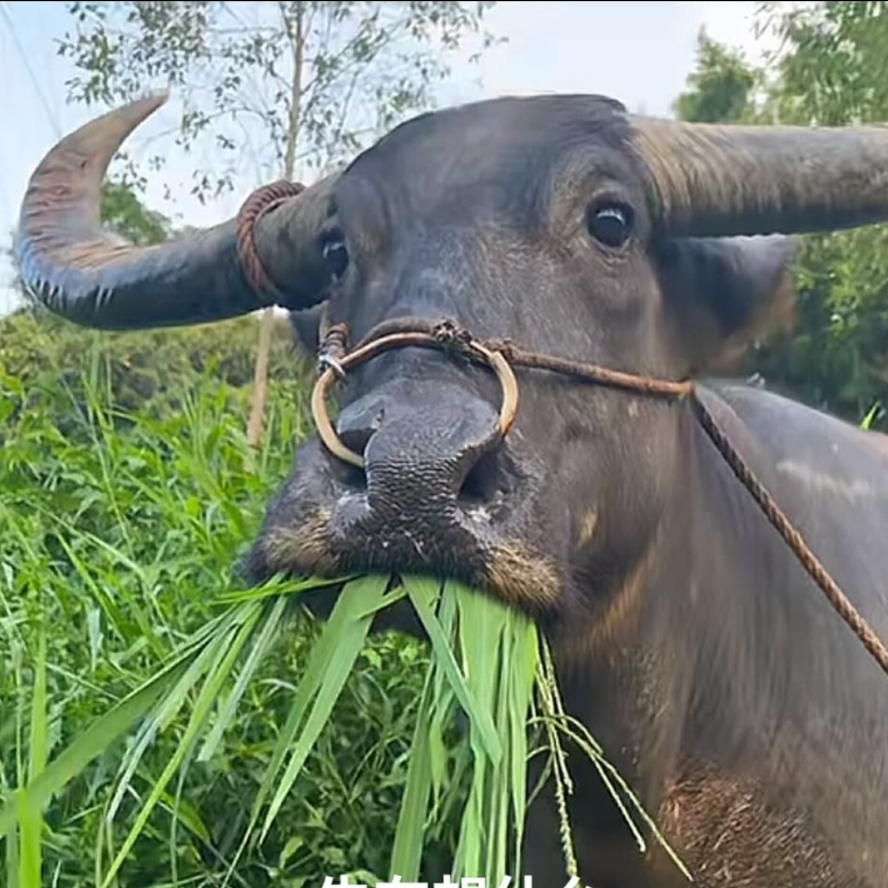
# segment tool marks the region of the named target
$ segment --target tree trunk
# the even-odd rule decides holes
[[[258,348],[254,371],[254,380],[247,434],[249,446],[257,448],[261,442],[268,388],[268,368],[273,329],[275,320],[274,309],[269,308],[264,311],[260,319]]]
[[[292,80],[287,138],[283,172],[284,179],[292,180],[295,171],[296,149],[299,129],[302,91],[302,72],[304,57],[304,36],[303,7],[301,3],[297,4],[293,21],[287,14],[285,5],[282,1],[279,5],[292,50],[294,67]],[[260,319],[259,340],[254,372],[253,390],[247,432],[248,445],[257,449],[261,442],[268,391],[268,369],[275,319],[274,308],[264,309]]]

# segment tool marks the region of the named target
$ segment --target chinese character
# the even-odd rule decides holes
[[[393,875],[391,882],[378,882],[375,888],[428,888],[428,883],[402,882],[400,875]]]

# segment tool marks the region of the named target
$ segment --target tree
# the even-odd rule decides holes
[[[269,3],[204,2],[168,2],[68,3],[77,27],[61,41],[60,52],[70,58],[79,73],[69,84],[70,98],[85,102],[130,100],[143,92],[146,84],[162,82],[175,88],[184,104],[177,140],[184,148],[212,145],[212,165],[194,170],[193,194],[202,201],[234,187],[234,170],[251,161],[253,184],[282,177],[291,180],[343,161],[380,133],[410,113],[433,105],[434,84],[450,74],[443,53],[460,49],[467,37],[478,36],[483,50],[493,38],[481,29],[483,15],[494,2],[322,2],[318,0],[291,0]],[[270,309],[261,322],[249,432],[251,443],[258,444],[265,401],[268,344],[273,315]],[[158,170],[164,161],[159,155],[150,162]]]
[[[888,119],[888,88],[881,73],[884,63],[879,47],[886,45],[885,4],[824,3],[792,8],[785,4],[763,3],[759,5],[759,27],[773,29],[782,40],[781,52],[765,69],[755,69],[739,55],[701,35],[696,67],[673,107],[680,118],[695,121],[760,123],[837,124]],[[798,292],[795,330],[752,348],[741,371],[762,375],[770,385],[857,422],[877,403],[888,403],[888,233],[883,225],[836,233],[803,236],[795,280]]]
[[[819,2],[815,4],[793,4],[760,2],[758,6],[759,26],[762,31],[771,30],[783,45],[783,51],[775,60],[784,92],[796,97],[796,122],[839,125],[861,121],[883,121],[888,107],[888,64],[885,53],[888,42],[888,2]]]
[[[111,180],[104,183],[101,191],[100,216],[104,225],[137,245],[149,245],[165,241],[173,232],[171,220],[156,210],[149,209],[139,197],[133,185],[122,179],[117,181]]]
[[[781,371],[821,403],[850,418],[858,419],[873,407],[888,402],[888,228],[885,224],[805,238],[800,273],[800,331],[783,357]],[[759,3],[759,17],[763,29],[770,28],[782,41],[782,51],[774,65],[775,95],[781,102],[782,119],[788,123],[839,125],[888,121],[888,82],[885,50],[888,40],[888,2],[847,3],[823,2],[815,4]],[[771,353],[762,356],[775,367],[778,355]]]
[[[740,55],[708,37],[705,30],[701,28],[697,40],[697,54],[695,70],[687,77],[687,89],[679,95],[673,103],[673,111],[679,119],[692,122],[736,122],[749,120],[755,113],[753,93],[761,78],[760,73],[748,65]]]

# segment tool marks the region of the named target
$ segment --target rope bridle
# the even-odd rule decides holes
[[[355,348],[349,351],[347,324],[335,324],[326,331],[318,353],[321,372],[311,396],[312,415],[322,442],[333,455],[352,466],[363,467],[362,457],[344,445],[330,422],[325,400],[334,383],[346,380],[348,371],[390,349],[410,346],[438,349],[494,370],[503,393],[496,433],[502,440],[509,433],[518,411],[519,391],[513,368],[545,370],[580,381],[612,387],[642,395],[690,402],[693,414],[721,456],[830,603],[886,674],[888,674],[888,649],[844,593],[730,441],[720,425],[698,395],[694,382],[658,380],[600,366],[522,350],[508,341],[480,341],[451,320],[434,321],[406,318],[386,321],[371,330]],[[247,281],[258,291],[276,291],[258,259],[252,239],[253,224],[262,213],[303,189],[292,183],[279,183],[254,193],[243,207],[238,227],[238,250]]]

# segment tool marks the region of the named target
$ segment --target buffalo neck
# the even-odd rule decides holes
[[[708,771],[740,783],[754,775],[756,796],[796,810],[819,811],[823,801],[803,796],[810,784],[798,777],[805,769],[830,774],[831,804],[863,834],[887,825],[866,821],[866,794],[881,792],[878,774],[868,786],[854,785],[854,754],[888,729],[887,706],[884,675],[830,606],[687,409],[679,424],[680,454],[673,484],[650,544],[621,593],[625,600],[604,635],[593,626],[580,626],[561,642],[560,672],[566,708],[590,729],[650,814],[663,813],[672,787]],[[881,502],[888,497],[885,448],[849,425],[764,391],[730,387],[701,391],[701,396],[735,447],[882,636],[888,631],[888,612],[883,585],[866,561],[864,537],[847,535],[855,515],[869,533],[888,533]],[[596,771],[576,756],[571,765],[583,803],[575,814],[590,829],[608,828],[628,840],[628,830]],[[872,479],[865,495],[855,479]],[[888,774],[888,754],[881,755],[882,767]]]
[[[622,579],[605,615],[557,631],[558,668],[567,710],[586,725],[651,815],[664,803],[670,785],[691,770],[733,760],[738,768],[763,745],[778,723],[781,701],[789,692],[786,671],[775,667],[781,627],[769,619],[770,588],[791,555],[691,414],[690,408],[678,407],[683,413],[677,425],[680,444],[667,497],[646,546]],[[627,832],[620,814],[597,771],[577,755],[572,764],[588,826]],[[724,402],[706,394],[708,404],[743,455],[768,484],[768,458],[739,419]]]

